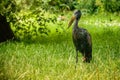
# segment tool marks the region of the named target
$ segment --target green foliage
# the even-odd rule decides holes
[[[4,15],[5,16],[9,16],[9,18],[11,14],[16,12],[17,10],[18,12],[18,6],[17,6],[15,1],[13,0],[1,0],[0,5],[0,14]]]
[[[32,8],[31,6],[32,10],[36,5],[38,7],[39,6],[43,9],[47,11],[50,11],[59,13],[59,11],[70,10],[71,10],[75,9],[74,4],[75,4],[77,0],[40,0],[42,1],[38,0],[34,0],[33,3]],[[40,4],[41,4],[41,5],[40,6]]]
[[[43,10],[41,9],[37,10],[36,10],[32,12],[30,11],[31,12],[27,11],[27,12],[22,11],[19,13],[15,15],[14,16],[13,20],[15,21],[11,23],[12,27],[13,30],[17,38],[23,39],[23,38],[31,40],[30,39],[36,38],[36,36],[41,36],[48,35],[50,31],[47,27],[47,23],[54,23],[56,21],[56,17],[54,16],[48,16],[46,15],[50,15],[51,14],[49,14]],[[47,16],[48,17],[44,17],[46,16]]]
[[[98,6],[96,5],[96,1],[94,0],[80,0],[79,2],[78,0],[78,5],[75,6],[77,7],[75,8],[80,9],[84,12],[86,12],[92,14],[97,11]]]
[[[120,12],[120,0],[102,0],[104,5],[105,10],[109,12]]]
[[[23,0],[25,1],[20,0],[15,2],[14,0],[10,1],[11,0],[7,0],[5,1],[1,1],[0,6],[0,14],[1,14],[7,17],[8,21],[11,22],[11,26],[15,34],[15,35],[18,39],[22,39],[24,38],[28,39],[32,39],[36,37],[37,36],[42,36],[47,35],[51,32],[50,31],[47,27],[47,23],[55,23],[56,19],[56,17],[52,15],[48,12],[45,11],[47,10],[43,10],[43,5],[45,8],[45,4],[41,5],[36,5],[33,4],[37,2],[40,2],[38,3],[42,4],[43,1],[36,1],[38,0],[30,1],[30,2],[27,0]],[[32,7],[34,8],[31,8]]]
[[[115,12],[119,13],[120,9],[120,4],[119,6],[120,2],[119,0],[81,0],[77,2],[79,3],[76,5],[77,10],[78,9],[80,9],[84,12],[92,14],[95,13],[97,13],[106,12],[104,11],[109,12]]]
[[[120,5],[120,1],[118,0],[30,0],[32,1],[26,0],[17,0],[19,1],[11,0],[1,0],[0,7],[0,11],[1,9],[0,13],[6,13],[10,14],[8,12],[12,11],[13,12],[18,11],[22,9],[35,10],[37,8],[38,8],[42,9],[46,11],[50,11],[54,13],[54,12],[58,12],[59,14],[59,11],[69,10],[80,9],[87,12],[87,13],[91,13],[98,12],[100,9],[100,11],[102,10],[110,12],[119,12],[120,7],[119,3]]]
[[[57,13],[55,12],[59,13],[59,11],[70,10],[76,9],[75,8],[74,4],[75,6],[77,2],[76,1],[78,0],[34,0],[28,1],[30,0],[23,0],[25,1],[21,0],[17,0],[19,1],[16,1],[22,10],[23,9],[28,9],[33,10],[37,8],[41,8],[45,10],[46,11],[50,11],[54,13]]]
[[[54,8],[54,6],[58,7],[59,10],[74,10],[75,8],[76,3],[77,5],[77,0],[55,0],[57,1],[50,0],[49,5],[52,5]]]

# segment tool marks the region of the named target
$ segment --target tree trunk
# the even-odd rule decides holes
[[[11,39],[14,39],[15,37],[13,33],[13,32],[10,27],[9,22],[7,22],[7,20],[5,16],[2,16],[0,13],[0,43]]]

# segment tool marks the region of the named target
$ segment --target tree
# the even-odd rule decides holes
[[[10,39],[14,39],[15,37],[10,27],[9,22],[7,22],[7,20],[5,16],[2,16],[0,13],[0,42],[3,42]]]
[[[4,0],[1,0],[0,3],[0,42],[2,42],[6,41],[10,39],[15,39],[14,33],[13,32],[10,27],[10,22],[7,21],[7,16],[10,16],[10,13],[15,11],[15,4],[13,4],[13,0],[12,1],[8,0],[2,1]]]

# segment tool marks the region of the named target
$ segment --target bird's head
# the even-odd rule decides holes
[[[82,14],[80,10],[75,10],[73,15],[71,19],[68,24],[68,28],[71,26],[75,19],[78,20],[79,20]]]

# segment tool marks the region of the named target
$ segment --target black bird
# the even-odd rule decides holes
[[[78,22],[82,14],[80,10],[76,10],[74,13],[74,14],[70,21],[68,25],[68,29],[70,27],[73,22],[74,22],[73,29],[73,31],[72,36],[74,45],[76,49],[76,64],[78,61],[78,52],[81,52],[83,56],[83,62],[88,62],[89,64],[92,58],[92,43],[91,36],[87,30],[83,28],[79,27],[78,26]]]

